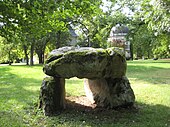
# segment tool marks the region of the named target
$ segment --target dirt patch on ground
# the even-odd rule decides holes
[[[96,108],[96,104],[92,104],[88,99],[86,96],[69,96],[71,97],[66,97],[66,107],[68,108],[72,108],[81,109],[84,108],[82,109],[87,109],[91,110]]]
[[[134,107],[135,106],[123,108],[109,109],[104,108],[100,107],[97,107],[96,104],[92,104],[88,99],[86,96],[68,96],[70,97],[66,97],[66,110],[70,110],[74,111],[73,110],[78,112],[82,112],[95,114],[101,112],[99,113],[104,112],[107,114],[111,114],[110,113],[112,114],[114,112],[126,110],[124,111],[135,111],[136,113],[137,109],[136,106]]]
[[[100,107],[97,107],[96,104],[92,104],[88,99],[86,96],[69,96],[71,97],[66,97],[66,107],[65,111],[71,113],[71,112],[75,114],[79,116],[80,114],[89,115],[90,118],[92,116],[90,115],[97,117],[95,116],[99,117],[100,115],[100,117],[104,115],[109,116],[111,116],[111,114],[114,114],[112,113],[116,111],[113,109],[108,109]]]

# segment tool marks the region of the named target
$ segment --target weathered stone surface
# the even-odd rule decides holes
[[[49,56],[43,69],[46,74],[52,76],[66,78],[76,77],[81,78],[87,78],[91,79],[100,78],[107,78],[111,77],[116,78],[120,78],[125,75],[126,71],[126,61],[124,57],[120,51],[113,48],[104,49],[98,48],[98,49],[87,47],[76,48],[72,47],[64,47],[52,51]]]
[[[43,109],[45,115],[47,116],[54,115],[58,113],[63,109],[65,108],[65,79],[61,78],[47,77],[46,76],[43,80],[42,85],[40,91],[40,102],[39,107]]]
[[[98,106],[108,108],[114,108],[122,106],[130,106],[134,104],[135,98],[134,93],[130,86],[129,82],[125,75],[126,75],[126,67],[127,67],[125,58],[121,51],[123,51],[113,48],[104,49],[98,48],[98,49],[86,47],[77,48],[73,47],[64,47],[52,51],[47,59],[43,69],[44,73],[52,77],[44,78],[41,89],[40,94],[40,107],[43,108],[45,115],[51,115],[55,114],[59,112],[65,108],[65,78],[77,77],[80,78],[88,78],[85,81],[85,89],[87,97],[91,100],[92,103],[96,103]]]
[[[124,107],[128,106],[132,106],[135,100],[135,96],[133,91],[127,78],[125,76],[121,78],[114,78],[102,79],[98,79],[94,80],[86,79],[84,84],[85,88],[86,95],[92,103],[98,104],[96,105],[98,106],[108,108]]]

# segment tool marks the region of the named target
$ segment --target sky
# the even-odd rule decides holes
[[[100,7],[102,8],[105,13],[108,9],[107,7],[110,7],[112,3],[113,2],[110,2],[106,0],[102,0],[104,4],[104,5]],[[133,14],[128,7],[124,7],[123,9],[122,7],[122,13],[128,16],[134,15]],[[121,7],[117,4],[116,4],[113,9],[114,10],[116,10]],[[114,11],[113,10],[113,12],[114,12]]]

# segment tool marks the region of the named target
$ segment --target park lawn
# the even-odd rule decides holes
[[[66,110],[61,114],[57,116],[51,117],[47,117],[43,115],[42,111],[38,109],[38,102],[39,92],[42,80],[45,75],[43,74],[42,70],[42,66],[32,66],[34,67],[20,65],[6,66],[0,66],[0,127],[22,127],[26,126],[35,127],[52,127],[59,126],[63,127],[76,126],[90,126],[123,127],[170,127],[170,60],[160,60],[156,61],[150,60],[146,60],[144,61],[140,60],[138,61],[128,61],[127,76],[130,81],[136,97],[135,108],[133,109],[106,110],[105,111],[93,112],[72,110],[70,111]],[[83,79],[72,78],[66,81],[66,88],[67,96],[80,96],[85,95],[84,90],[83,83]]]

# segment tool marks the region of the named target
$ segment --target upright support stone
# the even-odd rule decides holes
[[[43,80],[42,85],[40,91],[40,102],[39,107],[43,109],[45,115],[48,116],[54,115],[58,113],[63,109],[65,108],[65,79],[63,78],[49,77],[45,77]]]
[[[121,78],[117,78],[99,79],[94,80],[86,79],[85,82],[85,89],[86,95],[92,103],[96,103],[99,107],[111,108],[122,107],[131,106],[133,105],[135,100],[135,96],[133,91],[127,78],[125,76]]]

